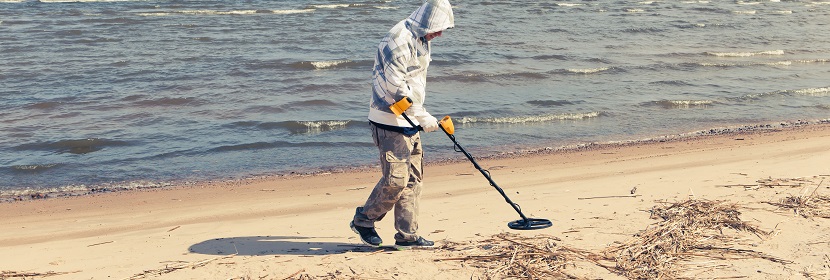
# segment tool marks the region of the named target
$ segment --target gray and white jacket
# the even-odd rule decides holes
[[[454,19],[452,9],[448,0],[426,0],[424,4],[407,18],[393,27],[379,44],[373,70],[373,91],[370,105],[369,120],[374,122],[392,126],[405,127],[411,126],[403,117],[394,115],[388,107],[405,97],[410,97],[414,104],[405,112],[417,125],[432,117],[423,107],[426,96],[425,92],[427,69],[431,60],[430,54],[431,48],[429,42],[424,39],[425,35],[454,27]]]

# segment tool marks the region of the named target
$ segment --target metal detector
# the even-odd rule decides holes
[[[439,122],[439,126],[454,144],[454,151],[463,153],[475,167],[504,198],[506,202],[512,206],[515,211],[519,214],[522,219],[507,223],[509,228],[519,230],[531,230],[547,228],[553,225],[549,219],[531,218],[527,218],[522,212],[520,206],[512,201],[491,177],[489,172],[481,167],[475,160],[472,155],[465,150],[457,141],[454,135],[454,126],[450,117],[446,116]],[[390,108],[394,114],[401,116],[414,127],[423,130],[423,128],[415,125],[413,121],[405,114],[405,110],[412,106],[412,101],[408,96],[390,106]]]

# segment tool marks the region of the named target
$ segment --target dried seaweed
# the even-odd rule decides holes
[[[466,251],[466,255],[462,257],[444,258],[436,261],[462,261],[474,267],[484,269],[483,275],[484,279],[520,278],[525,279],[581,279],[564,271],[566,267],[574,265],[573,261],[591,259],[594,254],[587,251],[572,248],[558,244],[559,238],[548,235],[538,235],[534,237],[526,237],[509,233],[502,233],[485,240],[476,242],[477,246],[470,243],[463,243],[445,242],[438,250],[457,251]]]
[[[691,200],[655,207],[651,210],[652,216],[663,220],[638,234],[633,238],[606,249],[604,253],[606,257],[614,259],[616,263],[615,270],[620,274],[632,279],[671,279],[682,278],[678,273],[686,269],[681,264],[696,258],[728,259],[760,258],[780,263],[789,263],[789,261],[771,256],[753,250],[734,248],[745,240],[736,233],[750,233],[762,239],[771,234],[741,220],[737,204],[721,201]],[[724,229],[731,230],[725,234]]]
[[[830,218],[830,196],[816,194],[823,182],[823,179],[809,195],[790,195],[782,199],[778,202],[765,202],[771,205],[777,206],[784,209],[792,210],[797,215],[807,218],[817,217],[824,218]]]

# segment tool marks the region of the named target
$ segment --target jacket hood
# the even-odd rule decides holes
[[[411,14],[407,20],[409,23],[410,28],[418,37],[422,37],[430,33],[441,31],[454,27],[454,18],[451,5],[448,0],[426,0],[424,4],[421,7]]]

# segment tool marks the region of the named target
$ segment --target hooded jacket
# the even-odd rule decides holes
[[[400,127],[412,127],[403,117],[394,115],[388,107],[405,97],[410,97],[414,104],[405,112],[417,125],[435,117],[425,110],[423,106],[426,95],[425,91],[427,70],[431,60],[430,53],[430,43],[423,37],[427,34],[445,30],[454,27],[454,19],[452,9],[448,0],[427,0],[424,4],[407,18],[393,27],[379,44],[373,70],[373,91],[370,105],[369,120],[381,124]]]

